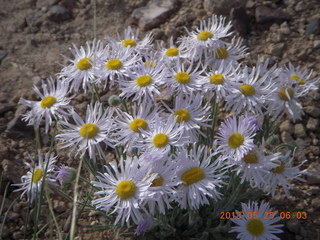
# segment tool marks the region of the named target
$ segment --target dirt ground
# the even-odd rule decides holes
[[[145,6],[149,0],[96,0],[96,13],[93,0],[1,0],[0,11],[0,158],[2,178],[0,194],[0,203],[4,201],[4,213],[18,194],[11,192],[15,189],[10,187],[3,201],[4,188],[9,183],[18,183],[26,170],[23,163],[30,155],[34,154],[35,146],[33,130],[20,121],[18,115],[25,110],[17,104],[20,98],[35,99],[32,87],[43,79],[53,76],[61,70],[61,64],[67,64],[60,54],[70,56],[68,49],[73,43],[79,46],[84,45],[86,41],[94,38],[101,39],[106,35],[116,37],[117,32],[123,33],[124,28],[135,23],[132,14],[135,9]],[[167,42],[171,35],[175,38],[185,33],[184,26],[189,28],[196,27],[202,18],[215,14],[223,14],[232,20],[238,35],[243,36],[245,45],[249,48],[250,55],[246,62],[255,63],[258,56],[271,57],[271,64],[277,63],[281,66],[290,62],[297,66],[314,70],[314,75],[320,76],[320,2],[316,0],[251,0],[238,2],[231,0],[196,0],[192,1],[182,0],[171,1],[175,4],[174,9],[150,28],[155,40]],[[313,240],[320,239],[320,180],[318,174],[320,170],[319,118],[320,91],[312,91],[301,101],[307,115],[299,122],[293,123],[288,119],[280,128],[280,137],[283,142],[295,140],[300,147],[294,164],[309,160],[301,169],[307,169],[311,172],[303,183],[295,181],[290,189],[291,195],[278,194],[270,200],[279,211],[306,211],[309,215],[307,220],[284,220],[285,230],[280,239]],[[26,205],[25,200],[18,200],[9,211],[2,233],[2,239],[23,239]],[[107,231],[94,231],[84,226],[98,224],[103,216],[84,215],[79,221],[79,233],[76,239],[113,239]],[[71,205],[58,197],[54,202],[54,208],[57,213],[64,215],[58,222],[67,233],[71,220],[66,213]],[[85,97],[81,95],[76,97],[75,104],[80,107]],[[61,159],[72,165],[72,160],[60,153]],[[43,146],[48,147],[49,141],[43,134]],[[46,231],[41,239],[48,239],[50,231]],[[4,218],[2,213],[0,224]]]

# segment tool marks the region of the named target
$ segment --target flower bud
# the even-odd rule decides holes
[[[74,168],[68,167],[64,165],[63,165],[59,168],[58,173],[56,178],[60,183],[62,185],[71,183],[76,177],[76,170]]]

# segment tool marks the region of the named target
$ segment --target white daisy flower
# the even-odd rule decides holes
[[[161,45],[159,48],[160,48],[161,55],[161,59],[165,62],[170,66],[173,60],[174,61],[175,61],[181,58],[184,58],[185,56],[184,50],[179,46],[177,46],[174,44],[173,37],[171,37],[169,41],[169,47],[167,48]]]
[[[242,240],[281,240],[274,234],[284,232],[280,229],[284,224],[274,224],[282,220],[277,216],[278,212],[269,207],[269,203],[261,202],[260,207],[257,202],[249,202],[248,204],[242,203],[242,211],[236,211],[238,218],[231,218],[230,220],[238,225],[234,227],[230,232],[234,232],[238,233],[237,239]],[[267,213],[272,213],[272,215],[270,214]]]
[[[225,97],[226,104],[225,106],[227,111],[231,111],[239,115],[243,110],[256,114],[263,114],[264,106],[266,99],[270,99],[275,90],[274,89],[274,85],[270,78],[272,72],[266,72],[262,77],[260,73],[260,68],[258,65],[257,68],[253,67],[249,73],[248,67],[245,67],[239,75],[237,81],[230,82],[230,87],[229,94]]]
[[[69,48],[73,56],[72,59],[65,56],[62,56],[66,59],[72,64],[64,67],[58,75],[58,76],[66,79],[71,82],[71,90],[78,91],[80,87],[86,92],[88,89],[91,90],[91,86],[94,81],[96,77],[95,72],[95,68],[97,64],[97,60],[101,57],[99,56],[105,53],[105,48],[102,42],[94,40],[92,41],[86,41],[86,49],[81,46],[79,50],[73,43],[73,48]]]
[[[203,106],[202,105],[203,96],[199,93],[195,94],[191,94],[185,97],[180,93],[175,99],[175,104],[174,109],[170,109],[165,103],[163,103],[166,107],[176,119],[177,124],[181,127],[184,135],[189,137],[192,142],[197,141],[198,137],[198,134],[205,136],[202,132],[200,128],[203,127],[211,127],[206,123],[210,121],[209,117],[210,113],[210,106],[207,104]]]
[[[187,138],[182,138],[182,129],[176,123],[176,119],[172,116],[168,117],[166,120],[162,118],[158,115],[156,115],[154,124],[150,128],[146,130],[140,129],[140,130],[145,137],[143,141],[137,142],[136,146],[141,152],[156,151],[168,152],[170,149],[170,147],[181,147],[189,142]]]
[[[59,124],[64,128],[61,128],[61,133],[56,136],[60,140],[63,148],[70,148],[71,151],[75,150],[79,153],[83,156],[88,149],[90,159],[95,159],[95,155],[97,150],[100,157],[104,158],[103,149],[100,144],[103,143],[108,146],[112,146],[112,140],[109,135],[110,132],[113,128],[112,112],[108,107],[105,111],[100,103],[96,103],[94,106],[90,105],[87,106],[86,116],[85,121],[74,111],[70,112],[71,115],[75,124],[73,124],[68,121],[59,121]]]
[[[243,40],[240,38],[233,37],[230,43],[225,42],[221,42],[213,49],[208,48],[207,50],[206,57],[208,62],[214,62],[212,63],[218,62],[218,63],[223,61],[226,64],[231,64],[234,66],[238,66],[239,64],[239,60],[243,59],[244,58],[248,55],[246,46],[242,45]]]
[[[222,194],[217,190],[225,184],[222,180],[227,176],[224,176],[225,173],[221,171],[221,166],[217,166],[218,160],[212,163],[211,159],[215,154],[211,154],[209,149],[203,146],[196,149],[196,145],[195,143],[189,153],[184,149],[178,149],[180,150],[177,154],[177,163],[179,167],[177,170],[177,177],[180,184],[177,189],[176,199],[179,203],[182,209],[190,208],[191,209],[197,209],[203,205],[209,205],[209,199],[212,199],[216,201],[221,198]]]
[[[181,42],[181,47],[187,52],[190,59],[200,59],[204,52],[208,49],[216,49],[218,45],[222,42],[221,38],[222,39],[232,34],[229,31],[231,27],[231,22],[229,22],[225,25],[226,18],[220,16],[214,15],[207,20],[202,20],[199,27],[194,31],[190,32],[186,29],[188,36],[180,38],[178,42]]]
[[[118,142],[116,145],[120,145],[125,146],[125,150],[132,149],[130,148],[134,147],[138,139],[144,137],[140,130],[142,129],[148,131],[149,127],[153,125],[155,120],[155,115],[159,112],[158,108],[154,108],[153,104],[145,102],[139,105],[133,104],[132,109],[131,115],[123,111],[119,111],[118,118],[115,119],[114,124],[114,129],[118,129],[114,135]]]
[[[50,78],[45,82],[42,82],[42,93],[34,84],[33,89],[37,95],[41,98],[41,101],[31,101],[23,99],[20,99],[19,103],[31,108],[31,110],[24,114],[22,119],[25,121],[28,121],[28,125],[36,125],[38,128],[43,118],[45,121],[45,131],[47,134],[54,118],[56,120],[66,118],[69,114],[66,112],[71,110],[72,106],[69,105],[71,98],[67,97],[67,95],[69,92],[69,86],[67,82],[58,80],[55,84],[54,79]]]
[[[144,207],[140,203],[147,197],[146,193],[156,176],[155,174],[152,174],[144,168],[139,167],[139,159],[127,157],[126,160],[120,159],[119,169],[114,162],[110,163],[110,167],[105,166],[106,171],[103,175],[101,172],[97,177],[99,182],[96,181],[90,182],[95,186],[102,189],[94,194],[97,196],[102,196],[92,201],[92,204],[96,206],[97,209],[101,209],[107,213],[111,210],[113,211],[109,214],[118,213],[114,224],[116,225],[120,220],[123,227],[125,221],[128,227],[130,225],[131,219],[137,225],[143,218],[141,211]]]
[[[142,40],[139,40],[139,29],[135,29],[137,30],[135,31],[129,26],[125,29],[123,38],[122,38],[118,32],[118,40],[116,40],[110,37],[106,37],[105,39],[110,42],[117,43],[123,47],[130,47],[134,49],[137,53],[147,52],[151,47],[152,49],[152,44],[153,38],[151,33],[146,34]]]
[[[239,64],[237,68],[236,68],[231,64],[227,64],[226,65],[224,61],[219,62],[219,63],[207,66],[210,70],[204,72],[205,76],[201,77],[202,91],[203,91],[209,95],[209,101],[211,101],[211,99],[214,94],[216,95],[218,99],[224,99],[230,90],[230,82],[235,81],[235,77],[237,73],[240,66]]]
[[[27,174],[21,177],[22,183],[16,184],[12,184],[12,186],[16,186],[21,187],[13,192],[22,191],[21,198],[26,194],[29,202],[33,202],[37,198],[41,191],[43,183],[46,183],[50,185],[57,185],[56,182],[55,171],[54,171],[56,159],[53,154],[47,153],[45,155],[44,160],[39,150],[38,153],[38,164],[36,164],[31,157],[30,159],[32,163],[30,164],[26,162],[25,163],[30,169]]]
[[[182,93],[186,95],[187,95],[198,90],[200,90],[200,76],[203,70],[199,70],[200,66],[200,62],[196,65],[192,62],[183,62],[179,60],[178,60],[173,63],[173,67],[169,69],[168,76],[168,77],[165,82],[164,85],[172,93],[180,94]]]
[[[278,185],[281,185],[286,195],[289,195],[289,191],[288,189],[290,185],[289,181],[287,180],[291,180],[296,179],[304,182],[305,180],[299,176],[306,174],[306,170],[302,170],[302,172],[299,168],[308,160],[303,161],[302,163],[297,166],[293,167],[293,163],[294,157],[290,157],[292,151],[288,151],[285,155],[279,154],[277,155],[277,159],[272,161],[278,166],[273,168],[264,176],[264,177],[266,185],[264,186],[264,190],[270,193],[274,196],[277,189]]]
[[[218,147],[217,147],[216,151],[222,153],[225,157],[232,158],[236,161],[240,161],[243,157],[246,154],[255,147],[253,138],[255,134],[256,129],[252,125],[249,119],[242,115],[238,118],[234,116],[231,117],[222,122],[221,126],[218,131],[216,138]]]
[[[143,102],[155,101],[155,97],[160,95],[159,87],[164,83],[164,79],[168,76],[162,64],[158,63],[156,66],[151,66],[144,64],[137,65],[133,68],[127,71],[128,79],[120,79],[119,82],[121,92],[120,97],[128,98],[133,96],[132,101],[136,101],[139,103]]]
[[[265,174],[269,172],[273,168],[277,166],[273,161],[278,158],[278,154],[274,154],[266,155],[264,152],[264,146],[263,144],[258,147],[258,145],[242,157],[241,161],[234,161],[236,168],[234,169],[239,176],[241,172],[242,176],[241,185],[244,181],[248,181],[252,187],[260,187],[262,183],[265,183]]]
[[[105,87],[108,86],[112,86],[117,83],[118,79],[123,79],[127,77],[127,71],[139,62],[139,58],[131,47],[125,48],[120,45],[113,43],[111,43],[108,47],[105,53],[99,58],[95,72],[98,78],[96,81],[96,83]]]
[[[175,161],[170,157],[162,155],[162,161],[158,161],[158,163],[146,164],[141,166],[148,168],[152,173],[158,175],[153,181],[150,187],[147,191],[147,195],[152,197],[151,198],[144,200],[144,204],[148,207],[148,212],[153,216],[157,209],[161,214],[165,214],[167,209],[171,209],[170,202],[172,197],[176,190],[174,189],[178,182],[176,178],[176,171],[177,165]],[[158,154],[154,152],[150,154]],[[149,160],[144,160],[145,163]],[[147,155],[142,156],[146,157]]]
[[[304,114],[302,105],[297,101],[297,98],[300,97],[299,93],[297,92],[297,88],[292,86],[292,83],[288,83],[287,81],[282,81],[284,82],[277,81],[275,86],[275,90],[271,96],[271,97],[267,102],[267,111],[274,120],[279,119],[286,113],[291,117],[294,122],[297,120],[301,119]]]
[[[284,81],[291,82],[293,86],[297,88],[297,93],[298,91],[299,96],[304,96],[311,90],[316,90],[319,88],[315,85],[319,84],[319,78],[313,78],[312,80],[312,75],[313,71],[312,70],[310,71],[306,70],[302,71],[298,65],[298,67],[294,67],[290,62],[288,66],[284,66],[284,67],[281,72],[281,80]]]

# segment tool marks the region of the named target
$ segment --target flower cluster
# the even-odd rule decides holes
[[[107,37],[102,41],[89,41],[84,48],[71,47],[72,58],[65,57],[70,63],[59,72],[56,85],[52,79],[42,85],[43,94],[35,87],[34,89],[42,100],[32,101],[21,99],[21,103],[31,108],[23,118],[38,128],[44,119],[46,133],[55,119],[59,130],[57,137],[61,147],[69,150],[74,156],[89,157],[95,165],[99,159],[105,160],[107,147],[115,148],[119,158],[101,169],[92,185],[100,190],[96,192],[92,205],[108,214],[116,214],[115,224],[129,225],[133,222],[139,226],[137,230],[139,234],[145,229],[150,229],[153,217],[160,213],[164,215],[176,204],[182,209],[195,210],[220,200],[223,195],[223,189],[230,174],[240,175],[242,182],[249,182],[252,188],[257,188],[274,195],[279,184],[288,195],[289,179],[303,180],[300,176],[304,174],[298,167],[292,165],[292,152],[276,152],[268,148],[263,134],[266,130],[260,120],[262,116],[265,122],[279,121],[285,113],[294,121],[302,117],[303,111],[298,98],[317,88],[319,78],[312,78],[312,72],[303,71],[290,64],[281,68],[273,66],[269,69],[269,62],[258,59],[256,66],[245,66],[239,62],[248,54],[240,39],[231,36],[231,23],[223,17],[212,16],[209,20],[201,20],[200,27],[193,31],[187,30],[187,36],[180,37],[176,44],[171,37],[168,49],[162,43],[157,46],[152,45],[152,35],[148,34],[140,41],[138,33],[129,28],[117,39]],[[71,96],[81,91],[94,95],[111,87],[118,87],[120,98],[113,96],[116,103],[107,107],[99,101],[88,103],[85,119],[70,105]],[[239,239],[275,239],[273,233],[279,233],[278,226],[271,226],[275,221],[266,222],[257,220],[247,222],[247,228],[241,226],[233,230],[242,232]],[[51,181],[52,163],[41,164],[22,178],[24,183],[20,184],[31,200],[36,196],[46,164],[47,180]],[[270,208],[263,202],[260,211],[256,203],[242,206],[248,211],[253,208],[259,213]],[[74,173],[66,172],[68,168],[63,165],[57,177],[71,180]],[[229,118],[217,120],[219,105],[232,114]],[[172,99],[166,102],[160,99],[165,91]],[[243,219],[234,223],[245,224]],[[120,103],[130,101],[130,105]],[[215,129],[218,122],[220,127]]]

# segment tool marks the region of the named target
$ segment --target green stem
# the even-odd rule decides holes
[[[70,236],[70,240],[73,240],[75,236],[76,219],[77,217],[77,206],[78,190],[78,186],[80,175],[83,159],[84,158],[80,158],[80,162],[78,168],[76,177],[75,182],[74,192],[73,205],[72,220],[71,225]]]

